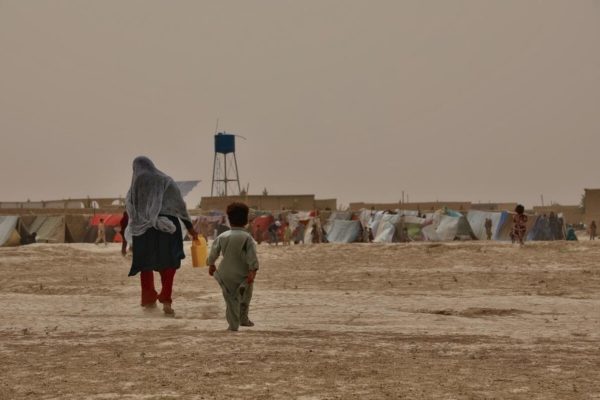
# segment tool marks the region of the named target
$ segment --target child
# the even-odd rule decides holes
[[[95,242],[96,246],[98,243],[103,242],[106,247],[107,245],[104,219],[100,218],[98,225],[97,238]]]
[[[250,300],[252,296],[253,284],[259,266],[256,251],[256,244],[252,237],[244,228],[248,222],[249,207],[243,203],[234,202],[227,207],[227,213],[231,227],[231,229],[220,234],[213,243],[207,262],[209,266],[209,274],[215,277],[222,289],[226,305],[226,318],[229,325],[228,331],[238,331],[240,325],[250,327],[255,325],[248,317]],[[218,271],[214,264],[222,253],[223,258],[218,267]]]
[[[526,226],[528,218],[524,213],[524,206],[519,204],[515,209],[516,214],[513,218],[513,229],[511,237],[516,241],[522,246],[524,245],[525,236],[526,232]]]
[[[284,233],[284,237],[283,244],[289,246],[291,242],[292,231],[291,230],[289,224],[286,224],[285,226]]]

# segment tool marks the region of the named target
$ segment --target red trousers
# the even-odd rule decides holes
[[[153,271],[142,271],[140,276],[141,284],[141,305],[144,306],[152,304],[157,300],[163,303],[172,303],[172,289],[174,277],[176,270],[175,268],[167,268],[160,271],[161,280],[162,286],[160,294],[155,290],[154,281],[154,275]]]

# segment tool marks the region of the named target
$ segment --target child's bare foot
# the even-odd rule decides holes
[[[228,332],[238,332],[238,329],[237,328],[235,329],[231,327],[229,327],[225,330]]]
[[[167,303],[163,303],[163,311],[166,315],[171,316],[173,316],[175,313],[176,312],[172,309],[171,304]]]

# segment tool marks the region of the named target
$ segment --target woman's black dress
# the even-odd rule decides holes
[[[150,228],[142,236],[133,236],[133,258],[129,276],[133,276],[142,271],[159,271],[168,268],[173,268],[178,269],[181,264],[181,260],[185,258],[183,246],[182,230],[178,218],[170,216],[165,216],[176,226],[176,231],[172,234],[160,231],[154,228]],[[182,220],[187,229],[193,225],[188,221]]]

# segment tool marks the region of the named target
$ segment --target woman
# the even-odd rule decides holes
[[[146,307],[155,307],[158,299],[163,305],[163,312],[168,315],[175,315],[171,305],[172,286],[175,273],[181,264],[181,260],[185,257],[183,249],[183,237],[179,219],[184,223],[190,236],[196,239],[197,235],[193,227],[184,202],[179,189],[172,178],[157,169],[151,160],[146,157],[137,157],[133,163],[133,174],[131,186],[127,195],[126,204],[127,213],[129,218],[125,236],[133,248],[133,259],[129,276],[133,276],[140,272],[141,280],[141,306]],[[160,294],[155,290],[153,271],[158,271],[161,277],[162,287]]]

